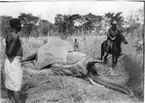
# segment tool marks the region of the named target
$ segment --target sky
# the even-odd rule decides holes
[[[77,13],[83,15],[87,14],[90,12],[97,15],[103,15],[108,12],[123,12],[123,16],[125,17],[132,11],[134,11],[140,8],[143,8],[144,4],[143,2],[131,2],[127,1],[115,2],[106,1],[102,2],[98,1],[97,2],[91,1],[89,2],[14,2],[0,3],[0,16],[4,15],[8,15],[14,17],[18,17],[18,15],[22,12],[28,13],[32,13],[33,15],[41,17],[42,19],[46,19],[52,22],[54,22],[54,18],[56,14],[75,14]]]

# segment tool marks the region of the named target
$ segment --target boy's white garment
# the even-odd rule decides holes
[[[11,62],[7,59],[5,61],[5,66],[4,64],[5,68],[5,86],[6,88],[11,90],[14,91],[20,91],[21,90],[22,80],[23,71],[21,65],[21,60],[20,62],[21,57],[20,56],[16,56],[13,61],[14,62],[9,63]]]

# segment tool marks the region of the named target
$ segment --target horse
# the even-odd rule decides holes
[[[104,41],[101,45],[101,60],[104,60],[105,65],[107,62],[107,56],[110,54],[112,54],[112,67],[116,67],[118,59],[120,55],[121,51],[121,42],[123,42],[125,44],[129,43],[126,41],[128,40],[126,40],[124,35],[120,34],[116,35],[113,39],[114,40],[108,40],[108,39]]]

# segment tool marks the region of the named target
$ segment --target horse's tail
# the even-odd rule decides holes
[[[105,44],[106,46],[105,42],[105,40],[101,45],[101,59],[102,61],[105,51]]]

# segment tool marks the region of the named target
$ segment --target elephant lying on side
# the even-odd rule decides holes
[[[67,75],[82,78],[87,78],[87,79],[90,83],[94,85],[98,85],[99,84],[111,89],[124,93],[131,97],[135,96],[134,95],[133,91],[120,85],[119,85],[112,83],[107,82],[99,78],[99,76],[97,72],[97,65],[94,64],[99,63],[103,63],[103,61],[95,59],[83,53],[73,51],[73,46],[72,46],[67,42],[63,40],[57,40],[48,43],[39,49],[39,51],[31,56],[30,56],[24,60],[23,59],[23,63],[30,62],[36,60],[36,62],[34,65],[35,69],[42,73],[46,73],[45,69],[47,69],[47,74],[50,75]],[[95,75],[95,79],[94,77]]]

